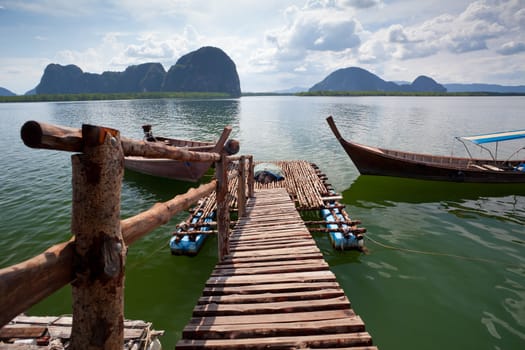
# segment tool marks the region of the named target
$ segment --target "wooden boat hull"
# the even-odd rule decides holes
[[[198,181],[208,170],[211,166],[213,162],[203,162],[199,163],[193,162],[185,162],[167,159],[152,159],[140,157],[125,157],[125,167],[130,170],[141,173],[153,176],[161,177],[183,181],[194,182]]]
[[[159,159],[131,156],[125,157],[125,167],[130,170],[148,175],[183,181],[196,182],[209,170],[214,162],[188,162],[162,158]],[[166,145],[191,151],[220,153],[224,148],[230,155],[238,152],[238,142],[231,140],[227,142],[229,136],[233,128],[227,126],[223,131],[216,143],[210,142],[177,139],[161,137],[156,137],[147,141],[152,143],[157,142]]]
[[[366,146],[357,143],[346,141],[339,133],[332,118],[330,116],[327,120],[334,134],[362,175],[372,175],[402,177],[427,180],[480,183],[525,183],[525,172],[516,170],[504,162],[493,161],[495,160],[439,156],[398,151]]]

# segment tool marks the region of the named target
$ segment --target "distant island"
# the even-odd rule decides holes
[[[69,65],[49,64],[46,68],[40,82],[35,89],[35,94],[39,95],[60,94],[88,94],[145,93],[171,92],[225,94],[231,97],[241,97],[240,82],[235,64],[228,55],[218,48],[212,47],[203,47],[183,56],[166,72],[160,63],[147,63],[130,66],[123,72],[105,72],[97,74],[83,72],[77,65]]]
[[[493,84],[440,84],[430,77],[422,75],[418,77],[411,83],[397,83],[389,81],[385,81],[376,75],[364,69],[357,67],[350,67],[337,70],[333,72],[320,82],[314,85],[307,91],[299,92],[300,95],[354,95],[358,94],[377,95],[445,95],[449,94],[454,95],[458,94],[465,95],[518,94],[525,94],[525,86],[504,86]]]
[[[356,67],[350,67],[348,68],[340,69],[328,75],[325,79],[311,87],[308,92],[313,93],[327,91],[344,91],[389,92],[421,92],[444,93],[448,90],[443,85],[439,84],[431,78],[426,76],[418,76],[411,84],[399,85],[393,82],[389,82],[382,79],[376,75],[364,69]]]
[[[0,96],[16,96],[16,94],[9,90],[5,88],[1,87],[0,88]]]
[[[146,63],[127,67],[123,72],[106,71],[101,74],[87,73],[75,65],[50,64],[46,67],[40,82],[35,88],[27,92],[25,96],[18,96],[7,89],[0,87],[0,102],[65,101],[158,98],[221,98],[247,96],[276,95],[320,96],[352,96],[361,95],[392,96],[421,96],[448,95],[452,96],[525,95],[525,86],[506,86],[494,84],[440,84],[430,77],[423,75],[417,77],[412,83],[386,81],[363,68],[353,67],[338,69],[310,88],[298,87],[270,92],[241,92],[239,78],[234,61],[218,47],[203,47],[181,57],[167,72],[160,63]]]
[[[447,89],[447,91],[452,93],[455,92],[488,92],[506,94],[525,94],[525,85],[515,86],[506,86],[495,84],[488,84],[474,83],[472,84],[443,84]]]

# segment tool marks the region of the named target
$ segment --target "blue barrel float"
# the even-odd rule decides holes
[[[331,204],[329,208],[321,209],[320,214],[326,222],[326,228],[334,231],[329,231],[329,235],[331,243],[334,249],[339,250],[348,250],[353,249],[362,250],[364,247],[364,240],[362,234],[356,234],[351,226],[346,223],[346,219],[341,213],[340,209]]]
[[[185,230],[180,226],[175,232],[169,242],[170,250],[173,255],[184,255],[195,256],[199,252],[209,233],[200,233],[184,234]],[[203,211],[199,210],[193,217],[190,224],[196,224],[203,215]],[[210,223],[214,220],[215,212],[211,212],[204,220],[204,223]],[[203,226],[198,229],[201,232],[205,232],[211,229],[207,226]],[[190,232],[195,231],[195,227],[189,227],[186,232]]]

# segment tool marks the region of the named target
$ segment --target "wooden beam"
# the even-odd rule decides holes
[[[299,337],[285,336],[287,337],[265,337],[263,342],[260,338],[223,339],[181,340],[177,343],[177,349],[185,350],[186,349],[195,349],[208,348],[217,350],[226,349],[290,349],[331,348],[356,347],[356,350],[377,350],[377,348],[372,346],[372,337],[366,332],[356,332],[358,333],[315,335],[306,335]]]
[[[212,180],[211,182],[201,185],[197,188],[190,188],[185,194],[179,195],[168,201],[163,203],[157,203],[150,209],[132,217],[122,221],[122,230],[125,242],[129,245],[161,225],[166,224],[175,215],[187,209],[201,198],[207,196],[217,188],[217,180]]]
[[[0,295],[2,295],[2,299],[0,303],[0,327],[6,324],[19,314],[25,311],[35,304],[64,286],[73,280],[73,267],[74,243],[71,239],[70,241],[58,244],[48,248],[45,252],[23,262],[6,268],[0,269]]]
[[[273,321],[274,322],[241,325],[237,324],[231,325],[197,325],[189,324],[183,329],[183,338],[206,339],[230,339],[251,338],[252,344],[258,341],[253,338],[264,337],[260,341],[265,342],[267,337],[294,336],[301,337],[321,333],[329,334],[334,333],[350,333],[363,332],[365,329],[364,322],[357,316],[354,318],[328,320],[285,322],[280,323]]]
[[[49,149],[73,152],[83,152],[84,146],[84,141],[82,137],[82,133],[80,129],[71,128],[33,121],[29,121],[24,124],[21,129],[21,135],[22,139],[27,146],[33,148]],[[220,159],[220,154],[212,152],[200,152],[190,151],[179,148],[158,143],[139,141],[122,137],[119,139],[125,156],[141,156],[151,158],[165,158],[186,161],[201,162],[216,161]],[[231,126],[224,129],[228,134],[227,129],[231,131]]]
[[[21,127],[21,137],[27,147],[36,148],[49,149],[76,152],[81,152],[83,145],[81,130],[77,128],[71,128],[33,121],[28,121]]]

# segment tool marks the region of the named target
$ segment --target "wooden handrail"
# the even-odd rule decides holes
[[[69,241],[54,245],[41,254],[15,265],[0,269],[0,294],[2,298],[0,305],[0,328],[12,319],[19,314],[72,281],[74,274],[73,258],[74,254],[74,238]],[[130,245],[154,229],[168,222],[171,217],[182,211],[187,209],[201,198],[208,195],[216,189],[216,179],[211,182],[189,190],[184,194],[178,195],[166,202],[156,204],[148,210],[132,217],[121,221],[122,234],[126,245]]]
[[[73,284],[73,313],[74,319],[71,338],[73,348],[84,348],[98,333],[100,327],[96,321],[100,314],[101,305],[111,304],[107,312],[111,319],[110,328],[119,331],[111,333],[118,339],[104,338],[103,349],[120,349],[123,336],[120,332],[120,324],[123,312],[122,294],[126,247],[156,228],[166,223],[175,215],[188,208],[201,198],[217,191],[219,247],[219,259],[223,258],[228,252],[229,221],[228,186],[228,165],[231,160],[222,148],[231,132],[231,127],[225,128],[213,152],[198,152],[160,144],[134,140],[121,137],[119,130],[89,125],[84,125],[78,129],[30,121],[21,128],[21,136],[25,144],[30,147],[82,153],[73,156],[73,203],[72,232],[77,235],[69,241],[52,246],[43,253],[18,264],[0,270],[0,328],[17,315],[69,283]],[[149,209],[125,220],[119,220],[120,188],[111,193],[113,199],[104,204],[98,199],[103,198],[122,181],[123,161],[124,156],[139,156],[151,158],[163,158],[196,162],[216,162],[217,176],[211,181],[163,203],[157,203]],[[244,157],[241,156],[240,187],[244,188],[247,180],[250,195],[253,195],[253,156],[247,156],[249,163],[249,177],[252,181],[246,179]],[[246,190],[241,188],[240,201],[244,202]],[[103,285],[107,286],[109,280],[111,292],[98,288]],[[110,216],[112,220],[101,222],[97,218]],[[116,299],[108,299],[114,291]]]
[[[83,152],[84,146],[81,129],[71,128],[33,121],[29,121],[24,124],[21,129],[21,138],[27,146],[32,148],[49,149],[73,152]],[[158,143],[139,141],[123,137],[121,137],[122,148],[125,156],[139,156],[151,158],[165,158],[184,161],[203,162],[220,160],[220,154],[212,152],[201,152],[191,151]],[[231,127],[226,127],[227,131],[231,131]]]
[[[201,185],[197,188],[191,188],[184,194],[175,196],[174,198],[166,202],[156,204],[150,209],[132,217],[121,221],[121,227],[126,245],[130,245],[140,238],[154,229],[166,223],[175,215],[187,209],[201,198],[206,196],[213,192],[217,186],[217,181],[215,179],[208,183]]]
[[[74,270],[73,266],[74,248],[74,240],[55,245],[49,248],[43,253],[18,264],[7,267],[0,270],[0,295],[2,295],[2,300],[0,304],[0,327],[4,326],[16,316],[59,289],[73,280]]]

